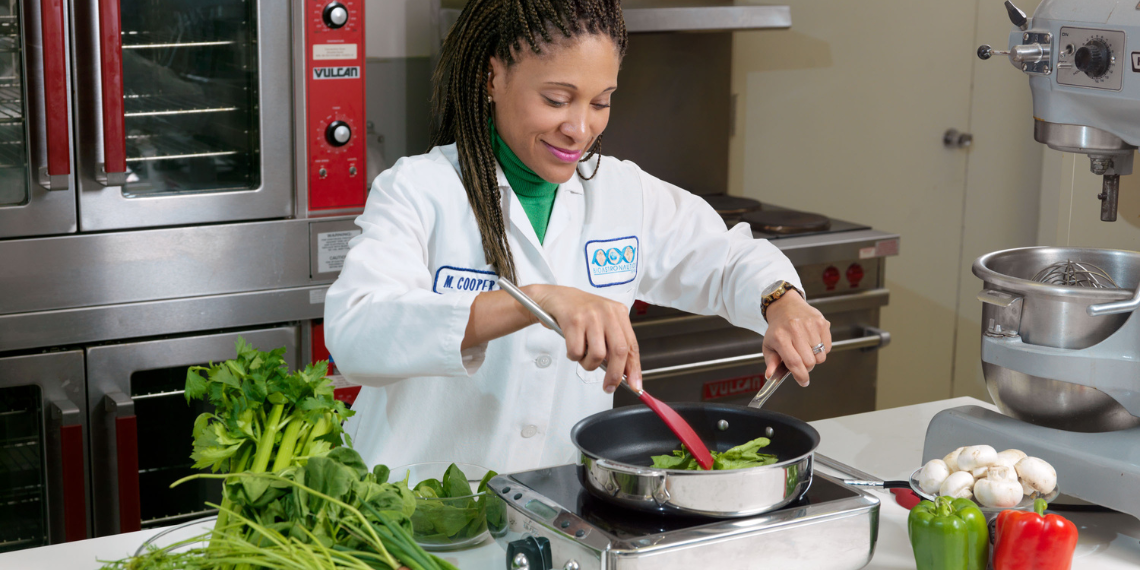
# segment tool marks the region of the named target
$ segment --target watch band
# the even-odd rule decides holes
[[[786,281],[782,281],[777,283],[774,290],[763,297],[761,306],[762,318],[767,321],[766,313],[769,307],[775,302],[784,296],[788,291],[794,291],[802,296],[798,288]]]

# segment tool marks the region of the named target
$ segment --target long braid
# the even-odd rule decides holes
[[[494,56],[513,66],[516,56],[526,49],[541,55],[545,46],[554,42],[556,33],[567,39],[583,33],[606,35],[612,39],[620,55],[624,56],[627,44],[627,33],[619,0],[470,0],[443,44],[440,60],[434,74],[432,147],[456,143],[459,158],[461,178],[480,231],[481,243],[486,258],[498,274],[513,281],[517,279],[515,266],[507,238],[489,126],[492,106],[488,103],[487,74],[490,58]],[[592,146],[586,160],[596,155],[600,148],[600,135]]]

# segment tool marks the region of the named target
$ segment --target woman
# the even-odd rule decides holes
[[[627,41],[619,0],[470,0],[446,41],[434,79],[435,146],[428,154],[403,159],[376,179],[340,276],[326,298],[326,342],[342,373],[365,386],[354,406],[357,413],[346,428],[367,462],[394,466],[425,461],[467,462],[509,472],[575,461],[568,431],[579,419],[612,407],[612,394],[624,373],[634,388],[642,384],[638,345],[627,312],[635,299],[696,313],[722,315],[734,324],[764,333],[769,377],[782,360],[804,386],[810,370],[825,359],[831,343],[828,322],[798,294],[799,281],[789,261],[771,243],[753,239],[746,224],[730,230],[703,200],[645,173],[635,165],[598,154]],[[567,336],[563,340],[497,287],[498,276],[508,277],[555,317]]]

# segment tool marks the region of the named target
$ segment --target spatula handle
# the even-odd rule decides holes
[[[553,317],[509,280],[500,276],[498,282],[499,286],[533,314],[546,326],[557,333],[565,339],[564,333]],[[633,389],[626,381],[625,375],[623,373],[621,385],[641,398],[643,391]],[[600,366],[603,371],[607,370],[607,364],[604,360]]]

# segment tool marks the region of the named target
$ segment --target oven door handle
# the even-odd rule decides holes
[[[762,365],[766,360],[762,353],[751,354],[648,370],[643,372],[643,382],[672,376],[712,371],[728,367]],[[866,326],[862,327],[863,334],[859,337],[833,342],[831,353],[853,350],[871,351],[880,349],[890,344],[891,337],[890,333],[877,327]]]
[[[68,190],[70,174],[70,139],[67,74],[67,54],[65,20],[66,3],[62,0],[40,0],[40,30],[42,46],[43,88],[44,104],[42,120],[46,137],[46,164],[35,164],[35,173],[40,185],[50,191]],[[44,158],[33,152],[37,163]],[[32,59],[29,53],[28,58],[30,68]]]
[[[139,476],[139,462],[137,436],[137,418],[135,414],[134,401],[124,393],[116,391],[107,394],[104,400],[107,416],[108,428],[112,444],[107,464],[115,466],[116,473],[114,478],[117,482],[117,500],[119,528],[120,533],[131,532],[141,530],[141,510]]]
[[[70,542],[87,538],[87,502],[85,490],[83,443],[82,414],[78,406],[66,399],[50,401],[50,416],[54,427],[58,427],[57,437],[49,439],[51,447],[49,452],[53,468],[58,468],[58,475],[52,475],[50,484],[57,485],[58,492],[51,495],[58,498],[59,505],[52,505],[52,517],[62,517],[63,541]]]
[[[121,4],[120,0],[98,0],[99,53],[101,84],[101,125],[103,136],[103,163],[97,166],[95,178],[106,186],[123,186],[127,179],[123,67]]]

